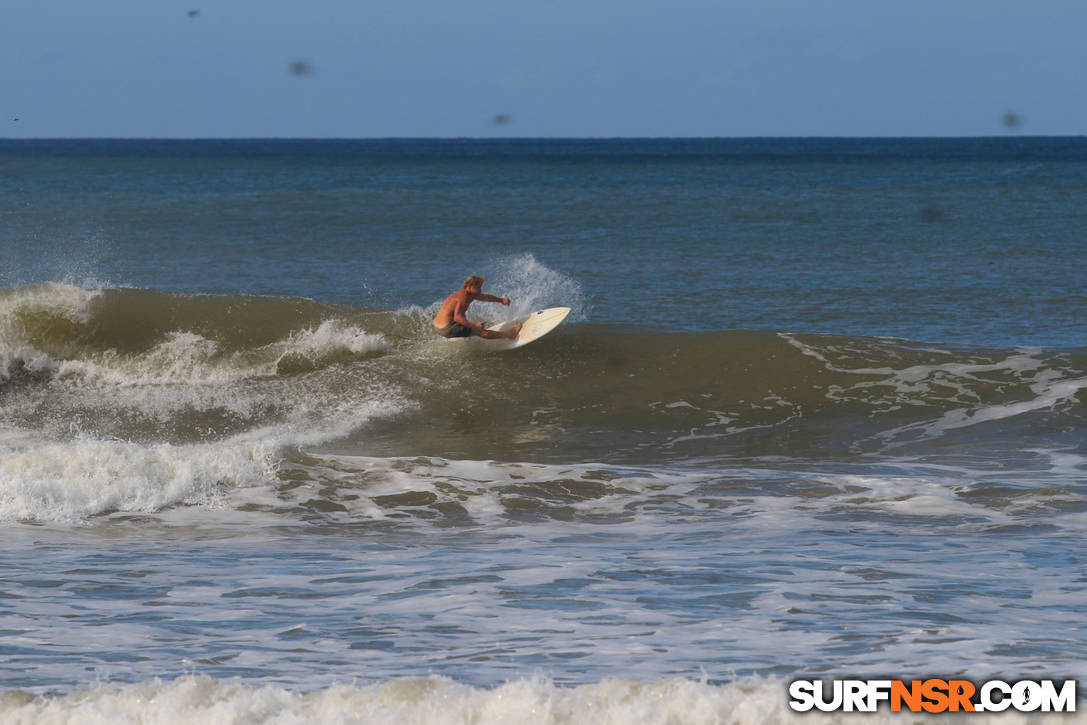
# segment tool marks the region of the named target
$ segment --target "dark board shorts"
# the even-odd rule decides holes
[[[453,338],[468,337],[474,335],[478,335],[479,331],[473,328],[470,328],[462,324],[455,322],[441,328],[435,328],[436,332],[446,338]]]

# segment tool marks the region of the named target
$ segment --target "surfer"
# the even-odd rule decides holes
[[[506,306],[510,304],[509,298],[483,294],[481,288],[485,279],[477,275],[471,275],[464,282],[461,289],[448,296],[442,304],[433,320],[434,328],[438,334],[448,338],[467,337],[475,335],[488,339],[511,339],[516,337],[523,323],[518,322],[509,330],[499,332],[485,329],[484,323],[472,323],[465,316],[469,305],[474,301],[499,302]]]

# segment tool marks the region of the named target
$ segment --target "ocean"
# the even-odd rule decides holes
[[[889,712],[868,716],[794,714],[787,703],[793,679],[874,678],[1069,679],[1087,676],[1087,139],[1010,137],[974,139],[252,140],[0,140],[0,723],[774,723],[851,720],[906,722]],[[511,298],[510,307],[477,301],[468,316],[492,323],[555,305],[573,309],[557,330],[516,352],[434,335],[429,318],[470,273],[486,276],[484,292]]]

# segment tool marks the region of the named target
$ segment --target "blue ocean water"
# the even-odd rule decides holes
[[[795,677],[1072,677],[1084,675],[1082,534],[1087,523],[1087,238],[1087,141],[1078,137],[994,139],[847,139],[214,141],[0,140],[0,711],[10,722],[178,719],[217,721],[693,722],[790,720],[783,683]],[[447,342],[430,331],[436,305],[473,272],[511,307],[476,302],[470,316],[493,322],[562,304],[574,312],[556,332],[514,353],[494,352],[481,340]]]
[[[578,281],[598,320],[690,329],[780,329],[986,344],[1076,345],[1083,341],[1083,176],[1087,153],[1083,139],[1011,139],[526,141],[1,141],[7,241],[34,252],[11,255],[2,272],[7,284],[80,277],[172,291],[310,297],[328,302],[392,307],[429,303],[465,277],[465,268],[501,272],[508,257],[526,254]]]

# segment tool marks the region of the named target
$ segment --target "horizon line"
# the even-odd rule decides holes
[[[0,137],[0,141],[620,141],[743,140],[950,140],[973,139],[1070,139],[1087,138],[1087,133],[1077,134],[1034,134],[1014,133],[973,135],[966,134],[946,135],[771,135],[703,136],[686,135],[680,136],[473,136],[465,135],[443,136],[200,136],[53,136]]]

